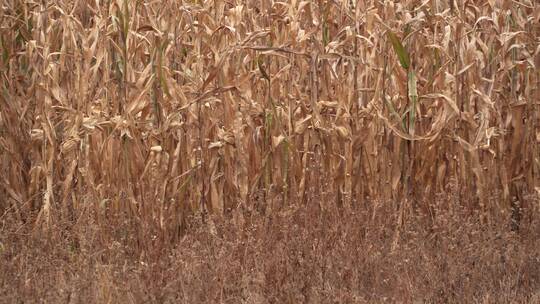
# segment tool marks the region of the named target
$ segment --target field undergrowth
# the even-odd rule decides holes
[[[388,203],[373,207],[355,207],[345,216],[336,209],[324,210],[307,206],[291,208],[265,216],[255,211],[237,209],[231,219],[209,219],[203,224],[200,218],[190,219],[186,234],[174,246],[152,237],[152,246],[142,252],[137,250],[137,240],[133,233],[137,228],[126,222],[111,220],[99,226],[89,218],[67,233],[61,226],[46,235],[23,234],[24,229],[14,225],[3,229],[0,241],[3,245],[0,260],[0,302],[5,303],[399,303],[540,303],[540,222],[537,217],[532,224],[522,228],[520,236],[511,231],[507,221],[500,220],[487,227],[460,205],[458,200],[447,198],[434,203],[437,213],[433,217],[405,214],[406,225],[395,245],[396,213]]]

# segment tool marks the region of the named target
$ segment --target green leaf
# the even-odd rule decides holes
[[[402,122],[401,123],[400,125],[403,131],[406,131],[405,120],[404,122],[405,117],[403,117],[397,112],[392,103],[385,98],[383,98],[383,99],[390,111],[392,115]]]
[[[263,62],[262,56],[258,56],[257,63],[258,68],[262,75],[266,80],[270,82],[270,77],[266,71],[264,67]]]
[[[389,30],[387,32],[388,36],[399,59],[400,63],[403,68],[408,69],[410,66],[410,59],[409,55],[407,51],[402,44],[400,40],[396,34]]]
[[[416,110],[416,106],[418,97],[417,90],[416,76],[413,70],[411,69],[408,74],[408,95],[410,103],[409,116],[409,132],[411,135],[415,135],[415,130]]]
[[[323,24],[323,46],[327,46],[329,42],[330,38],[329,35],[330,37],[329,29],[325,21]]]
[[[7,65],[7,63],[9,59],[9,53],[7,47],[4,46],[4,44],[3,37],[0,37],[0,46],[2,49],[2,57],[3,63]]]

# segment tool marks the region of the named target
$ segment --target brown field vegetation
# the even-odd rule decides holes
[[[430,303],[540,303],[540,6],[535,0],[317,1],[187,0],[143,1],[139,0],[47,1],[2,0],[0,14],[0,302],[48,302],[315,303],[425,302]]]

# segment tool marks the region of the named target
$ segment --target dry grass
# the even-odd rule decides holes
[[[457,204],[465,222],[478,220],[479,225],[465,229],[476,234],[472,248],[480,250],[497,232],[501,235],[509,228],[522,237],[510,273],[538,269],[538,223],[535,222],[540,212],[540,8],[535,0],[457,1],[38,1],[6,0],[0,6],[0,223],[6,236],[0,241],[14,255],[12,246],[28,246],[22,235],[47,236],[35,249],[51,247],[59,239],[83,249],[82,242],[100,242],[96,252],[76,257],[83,284],[86,279],[101,284],[86,291],[102,303],[119,291],[113,281],[121,264],[102,262],[103,268],[90,272],[96,254],[114,260],[115,242],[129,249],[130,257],[151,257],[164,268],[170,256],[163,260],[160,251],[187,255],[184,262],[198,263],[186,253],[170,246],[182,244],[199,225],[229,220],[233,234],[243,226],[235,222],[242,212],[257,214],[264,223],[291,208],[330,215],[334,222],[306,227],[307,235],[288,238],[288,246],[308,241],[321,225],[343,225],[343,230],[384,217],[381,227],[389,240],[363,239],[364,246],[390,243],[388,258],[377,259],[372,265],[388,271],[398,260],[391,255],[444,252],[442,257],[427,257],[424,265],[438,270],[438,260],[454,256],[434,242],[423,243],[409,233],[437,237],[438,217],[453,220],[452,204]],[[395,277],[388,287],[388,296],[412,300],[426,290],[420,282]],[[482,302],[491,288],[509,291],[512,281],[486,283],[484,292],[460,291],[426,298],[459,301],[472,296]],[[449,276],[461,283],[466,260],[450,267]],[[317,291],[336,297],[343,290],[321,283]],[[297,301],[296,295],[262,292],[279,301]],[[203,239],[189,245],[221,250],[217,243]],[[500,270],[491,269],[492,256],[479,263],[503,281]],[[444,228],[443,232],[459,237],[459,225]],[[227,279],[213,271],[226,271],[213,264],[207,275]],[[523,300],[532,288],[524,287],[515,295]],[[372,290],[384,294],[379,276]],[[138,278],[155,276],[135,267]],[[27,252],[7,260],[14,266]],[[538,279],[530,272],[529,283],[538,288]],[[268,239],[279,233],[270,223]],[[267,238],[261,232],[247,244]],[[135,288],[129,277],[123,277],[126,286]],[[371,302],[369,292],[357,296]],[[195,301],[187,290],[183,300]],[[453,202],[437,210],[440,201]],[[358,241],[343,235],[341,242]],[[358,219],[355,210],[366,211]],[[61,271],[58,280],[68,280]]]
[[[111,220],[107,230],[89,222],[70,235],[56,235],[46,239],[21,235],[21,231],[4,229],[0,241],[7,245],[0,261],[0,302],[51,303],[357,303],[540,303],[540,222],[538,218],[518,237],[511,232],[506,221],[501,219],[488,228],[476,218],[469,216],[467,209],[459,206],[457,199],[447,199],[434,205],[438,213],[433,219],[406,214],[407,224],[399,240],[399,250],[392,251],[396,216],[388,205],[382,205],[377,212],[370,208],[354,207],[345,217],[336,210],[321,211],[306,206],[264,216],[255,212],[237,211],[233,220],[213,220],[204,225],[194,219],[190,221],[193,225],[175,246],[162,247],[159,240],[154,240],[154,250],[134,254],[132,242],[125,233],[133,228]],[[111,240],[102,240],[103,235],[117,235]],[[454,203],[454,208],[446,209],[447,203]]]

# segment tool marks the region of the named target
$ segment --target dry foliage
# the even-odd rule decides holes
[[[11,209],[21,221],[33,220],[37,211],[39,225],[55,219],[73,219],[88,208],[97,215],[124,213],[141,221],[156,222],[165,235],[180,228],[186,215],[197,209],[217,214],[258,201],[271,211],[293,202],[305,202],[309,186],[319,193],[331,193],[334,199],[320,204],[363,204],[372,199],[409,201],[423,209],[429,209],[429,200],[453,181],[468,204],[488,215],[493,208],[509,209],[514,202],[523,203],[526,195],[539,190],[539,119],[540,11],[535,1],[452,1],[360,2],[355,6],[346,1],[158,1],[51,1],[40,3],[10,0],[2,4],[2,71],[1,146],[2,194],[1,210]]]
[[[94,225],[103,226],[111,220],[130,224],[135,250],[149,251],[154,237],[164,244],[178,241],[186,229],[191,214],[237,217],[240,210],[256,210],[270,215],[300,203],[322,211],[338,207],[344,218],[355,208],[385,202],[396,215],[392,249],[397,248],[408,212],[437,216],[433,204],[438,194],[456,191],[457,201],[489,227],[503,216],[516,229],[532,223],[539,210],[540,175],[540,6],[535,0],[443,1],[352,1],[338,0],[294,1],[116,0],[74,1],[62,0],[40,1],[3,0],[0,9],[0,173],[0,219],[43,229],[57,224],[72,228],[80,226],[84,217],[90,216]]]

